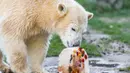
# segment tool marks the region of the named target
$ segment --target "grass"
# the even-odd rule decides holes
[[[113,40],[118,40],[122,42],[130,44],[130,33],[129,35],[130,31],[130,24],[129,26],[130,21],[126,23],[115,23],[117,22],[110,23],[106,23],[104,20],[104,22],[98,19],[101,17],[106,17],[111,19],[112,18],[119,18],[126,17],[130,17],[130,5],[129,7],[130,2],[129,0],[125,0],[124,3],[124,5],[122,9],[118,10],[110,10],[109,12],[109,8],[107,11],[107,7],[103,12],[98,11],[98,6],[97,8],[95,0],[87,0],[87,3],[86,0],[77,0],[78,2],[84,6],[86,10],[94,13],[94,18],[89,21],[89,26],[90,26],[94,29],[100,31],[104,32],[103,33],[111,35]],[[113,26],[113,28],[109,27],[112,26]]]
[[[93,56],[97,57],[101,56],[101,55],[98,50],[96,46],[91,44],[86,44],[83,40],[81,47],[85,48],[85,49],[87,52],[89,56]]]
[[[123,71],[130,72],[130,67],[126,67],[128,68],[124,68],[118,69],[121,71]]]
[[[130,27],[129,23],[114,23],[116,22],[112,23],[106,23],[100,20],[99,21],[99,17],[95,17],[94,19],[89,22],[90,26],[94,29],[102,31],[103,33],[111,35],[112,39],[114,40],[118,40],[122,42],[130,44],[130,37],[129,39],[130,35],[129,32],[130,34]],[[112,27],[113,28],[110,27],[111,25]]]
[[[46,56],[58,56],[62,50],[63,49],[65,48],[60,39],[57,35],[54,35],[52,41],[51,39],[51,43],[49,47],[48,55]]]
[[[48,53],[47,57],[48,56],[58,56],[60,53],[65,47],[62,43],[60,39],[57,35],[54,35],[53,40],[52,38],[51,42]],[[93,45],[89,44],[86,44],[85,40],[84,39],[81,45],[81,47],[85,49],[88,53],[90,56],[101,56],[99,52],[97,51],[97,47]]]

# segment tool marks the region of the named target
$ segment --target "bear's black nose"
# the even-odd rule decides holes
[[[73,47],[79,47],[80,46],[80,42],[76,42],[78,43],[73,44]]]

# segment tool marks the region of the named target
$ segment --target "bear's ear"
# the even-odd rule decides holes
[[[57,6],[58,12],[61,17],[67,14],[67,7],[63,4],[58,4],[58,8]]]
[[[87,11],[87,16],[89,20],[94,17],[92,16],[95,14],[88,12]]]

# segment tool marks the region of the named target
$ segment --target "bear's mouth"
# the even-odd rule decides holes
[[[71,44],[70,45],[69,41],[67,41],[67,47],[79,47],[80,46],[80,42],[79,41],[75,43]]]

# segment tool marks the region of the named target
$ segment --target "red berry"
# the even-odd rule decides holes
[[[76,50],[73,50],[73,53],[76,53]]]
[[[85,57],[86,60],[88,57],[86,53],[84,57]]]
[[[82,60],[83,63],[85,61],[83,57]]]
[[[83,49],[79,47],[78,50],[81,51]]]
[[[78,57],[79,52],[77,51],[76,53]]]

